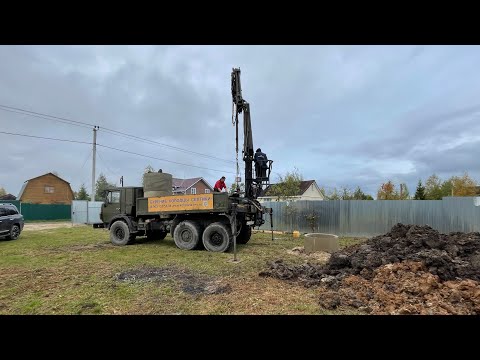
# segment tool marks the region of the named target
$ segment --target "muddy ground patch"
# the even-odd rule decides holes
[[[210,276],[195,273],[187,269],[183,269],[175,266],[168,266],[159,268],[153,267],[143,267],[123,272],[115,275],[115,279],[118,281],[133,283],[138,282],[159,282],[172,281],[184,292],[193,295],[205,294],[210,295],[228,293],[231,291],[231,286],[220,279]]]

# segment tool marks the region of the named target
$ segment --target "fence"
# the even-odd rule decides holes
[[[41,220],[71,220],[71,205],[59,204],[38,204],[24,203],[17,200],[6,200],[4,201],[0,200],[0,203],[9,203],[15,205],[26,221]]]
[[[427,225],[443,233],[447,233],[455,231],[468,232],[480,231],[480,197],[447,197],[442,200],[346,200],[320,201],[269,202],[261,204],[273,209],[273,230],[329,233],[344,236],[370,237],[386,233],[397,223]],[[270,217],[266,216],[266,223],[259,228],[265,230],[270,230]]]
[[[18,208],[26,221],[39,220],[70,220],[71,216],[71,205],[59,204],[38,204],[24,203],[22,202]]]
[[[11,204],[15,205],[19,211],[20,209],[20,201],[18,200],[0,200],[0,203]]]
[[[101,201],[73,200],[72,202],[71,215],[72,223],[77,224],[99,224],[103,222],[100,218],[101,209],[103,202]]]

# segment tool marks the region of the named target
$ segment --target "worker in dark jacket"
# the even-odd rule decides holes
[[[255,165],[256,177],[259,178],[266,178],[266,172],[268,168],[268,159],[266,154],[262,152],[260,148],[258,148],[254,156]]]
[[[221,192],[223,188],[224,189],[226,190],[225,179],[226,179],[225,176],[223,176],[215,183],[214,187],[214,191],[217,192]]]

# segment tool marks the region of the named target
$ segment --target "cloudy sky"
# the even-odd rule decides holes
[[[97,153],[97,174],[104,173],[109,181],[118,184],[120,176],[124,175],[124,185],[140,185],[143,170],[148,164],[178,177],[203,177],[212,185],[223,174],[229,186],[235,179],[235,133],[231,118],[230,74],[232,67],[240,67],[243,96],[251,105],[254,148],[261,147],[274,162],[273,182],[296,167],[305,179],[314,179],[328,191],[335,187],[361,188],[375,197],[380,184],[390,179],[396,183],[405,182],[413,194],[418,178],[424,180],[434,172],[443,179],[466,172],[476,179],[480,178],[475,152],[480,148],[480,47],[476,46],[0,46],[0,131],[92,143],[92,126],[77,126],[5,110],[7,106],[100,126]],[[2,149],[0,160],[0,187],[17,196],[24,181],[48,172],[56,172],[77,191],[82,183],[91,188],[92,145],[0,134]],[[157,142],[166,146],[114,135],[105,128]],[[154,159],[110,149],[105,146],[150,156]]]

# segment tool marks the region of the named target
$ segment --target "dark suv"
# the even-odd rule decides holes
[[[15,205],[12,204],[0,203],[0,238],[5,237],[8,239],[13,240],[18,238],[24,226],[24,217],[19,212]]]

